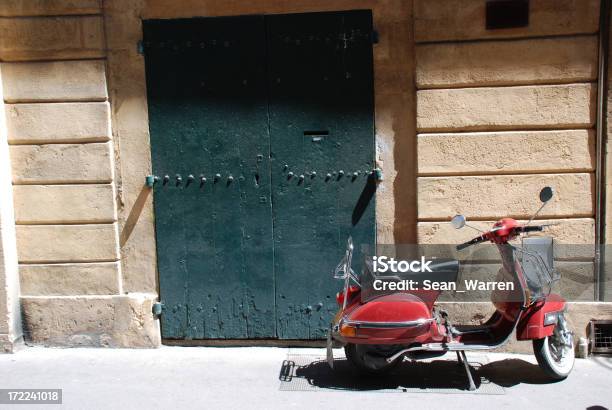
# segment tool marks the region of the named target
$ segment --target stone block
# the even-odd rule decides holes
[[[0,19],[0,60],[6,61],[49,60],[99,58],[105,56],[103,20],[101,16],[62,16],[60,17],[40,17],[6,18]]]
[[[152,305],[156,299],[155,294],[129,294],[114,296],[37,297],[21,297],[24,315],[24,333],[27,344],[60,347],[111,347],[152,348],[161,346],[161,338],[158,320],[152,315]]]
[[[481,244],[456,252],[455,245],[469,240],[478,235],[477,231],[468,227],[458,230],[452,227],[450,222],[419,222],[417,228],[419,241],[423,253],[430,256],[447,257],[463,260],[484,261],[499,260],[499,252],[493,244]],[[533,236],[552,236],[554,240],[554,252],[555,258],[570,260],[591,260],[594,256],[595,231],[594,219],[590,218],[536,220],[531,224],[546,225],[546,229],[541,233],[529,234]],[[485,231],[492,228],[494,221],[468,221],[470,226]],[[526,220],[520,220],[519,223],[526,223]]]
[[[515,173],[569,171],[580,172],[593,171],[595,167],[595,139],[594,130],[555,130],[551,131],[491,132],[420,134],[418,138],[418,170],[420,175],[433,175]]]
[[[107,99],[105,65],[103,60],[83,60],[81,61],[28,62],[10,63],[2,63],[2,79],[4,91],[4,98],[6,102],[63,101],[103,101]]]
[[[6,111],[9,143],[13,144],[28,143],[59,143],[108,141],[111,137],[109,104],[105,102],[93,102],[91,103],[47,103],[25,104],[6,104]]]
[[[432,90],[422,90],[417,92],[417,130],[424,132],[473,130],[480,131],[527,129],[588,128],[594,126],[596,107],[596,89],[594,84],[572,84],[564,85],[501,87],[491,87]]]
[[[420,219],[448,219],[457,214],[462,214],[469,218],[497,218],[504,217],[529,218],[539,207],[539,192],[545,186],[552,186],[556,194],[539,215],[540,218],[553,217],[592,217],[594,208],[593,199],[593,185],[594,177],[591,173],[577,174],[504,175],[441,177],[418,177],[418,215]]]
[[[548,236],[554,236],[556,242],[565,244],[591,245],[595,242],[594,219],[590,218],[568,218],[570,219],[553,220],[539,219],[531,224],[544,224],[548,226],[542,234]],[[450,222],[418,222],[418,235],[419,243],[428,244],[457,244],[472,239],[477,231],[469,228],[456,229],[451,226]],[[468,220],[468,224],[473,227],[484,231],[492,228],[495,220],[485,221],[472,221]],[[526,223],[528,220],[519,220],[520,223]]]
[[[599,0],[531,0],[529,6],[529,25],[526,27],[490,30],[486,30],[486,2],[482,0],[449,0],[445,1],[415,0],[414,5],[414,22],[415,38],[417,42],[461,40],[491,38],[529,37],[562,35],[582,33],[594,33],[598,31],[599,11]]]
[[[101,2],[98,0],[3,0],[0,4],[0,16],[38,16],[92,14],[96,14],[101,12]]]
[[[418,88],[453,88],[457,87],[564,83],[596,81],[597,75],[598,53],[597,36],[570,37],[520,40],[422,44],[416,46],[416,79]]]
[[[87,225],[18,225],[16,230],[19,261],[23,263],[98,262],[119,260],[117,224],[89,224]]]
[[[111,143],[89,143],[87,144],[56,144],[34,145],[13,145],[9,147],[12,167],[13,183],[17,184],[74,183],[89,183],[93,182],[104,183],[112,182],[113,177]]]
[[[30,264],[20,265],[19,272],[22,296],[64,296],[87,295],[111,295],[120,293],[120,262],[108,262],[106,263],[82,263],[60,264]]]
[[[114,202],[114,190],[111,184],[88,184],[84,185],[14,185],[15,221],[19,224],[28,224],[101,223],[105,222],[111,223],[117,220]]]

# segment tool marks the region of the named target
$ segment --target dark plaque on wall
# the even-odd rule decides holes
[[[529,0],[491,0],[486,2],[486,29],[488,30],[524,27],[528,26],[529,22]]]

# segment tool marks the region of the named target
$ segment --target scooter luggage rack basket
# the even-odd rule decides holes
[[[352,237],[349,236],[347,243],[347,247],[343,258],[334,270],[333,275],[335,279],[344,279],[344,290],[343,288],[344,295],[348,295],[348,292],[351,281],[353,281],[357,286],[361,287],[360,278],[356,275],[351,266],[354,247],[353,244]],[[348,301],[348,297],[345,297],[344,299],[342,308],[345,309]]]
[[[552,267],[552,260],[547,263],[539,252],[537,252],[525,249],[525,245],[521,247],[512,246],[515,256],[515,260],[521,267],[529,292],[530,304],[545,298],[551,293],[554,283],[560,279],[560,274]]]

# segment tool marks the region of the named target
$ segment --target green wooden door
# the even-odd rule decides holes
[[[370,11],[293,15],[144,21],[144,39],[153,171],[160,178],[154,188],[154,199],[160,293],[163,304],[162,329],[163,338],[255,338],[320,339],[335,308],[334,295],[337,285],[331,278],[331,271],[341,256],[347,235],[352,234],[358,244],[374,244],[374,181],[368,176],[373,166],[373,104]]]
[[[337,309],[335,297],[339,285],[330,275],[341,258],[349,235],[353,235],[356,246],[374,243],[375,230],[373,181],[370,177],[374,156],[373,90],[372,85],[371,13],[364,11],[350,12],[302,14],[268,17],[271,152],[277,323],[277,333],[280,338],[299,339],[316,339],[324,337],[331,318]],[[357,270],[360,262],[358,252],[356,256]]]
[[[252,338],[269,337],[275,335],[273,260],[269,159],[269,142],[265,59],[265,26],[263,17],[147,21],[144,25],[144,37],[153,171],[163,179],[154,186],[154,198],[158,262],[161,297],[165,307],[162,317],[162,332],[164,338]],[[168,183],[162,182],[165,175],[169,177]]]

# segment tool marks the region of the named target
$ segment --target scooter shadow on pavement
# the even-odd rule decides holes
[[[306,379],[309,384],[322,388],[363,391],[370,391],[408,388],[427,389],[454,389],[467,390],[465,371],[462,365],[456,362],[443,360],[436,360],[428,362],[416,362],[404,361],[389,372],[381,374],[359,374],[347,360],[335,360],[333,371],[325,361],[315,361],[309,364],[297,367],[294,373],[295,377]],[[481,382],[480,377],[475,377],[476,388],[478,388]],[[471,370],[474,375],[479,374],[471,365]]]
[[[505,387],[511,387],[520,384],[551,384],[561,382],[549,379],[538,365],[519,359],[505,359],[488,363],[482,366],[478,371],[478,376],[483,377],[498,385]]]
[[[456,361],[444,360],[436,360],[424,362],[416,361],[404,361],[387,373],[381,374],[358,374],[348,361],[341,359],[335,361],[335,368],[332,370],[325,361],[318,360],[302,366],[297,366],[292,372],[292,377],[306,379],[310,385],[326,389],[333,389],[363,391],[414,389],[448,389],[467,390],[465,371],[462,365]],[[538,366],[519,359],[508,359],[485,364],[471,362],[470,367],[477,389],[483,384],[493,383],[503,387],[511,387],[522,383],[533,384],[541,384],[552,383],[542,372]],[[284,379],[287,373],[285,368]]]

